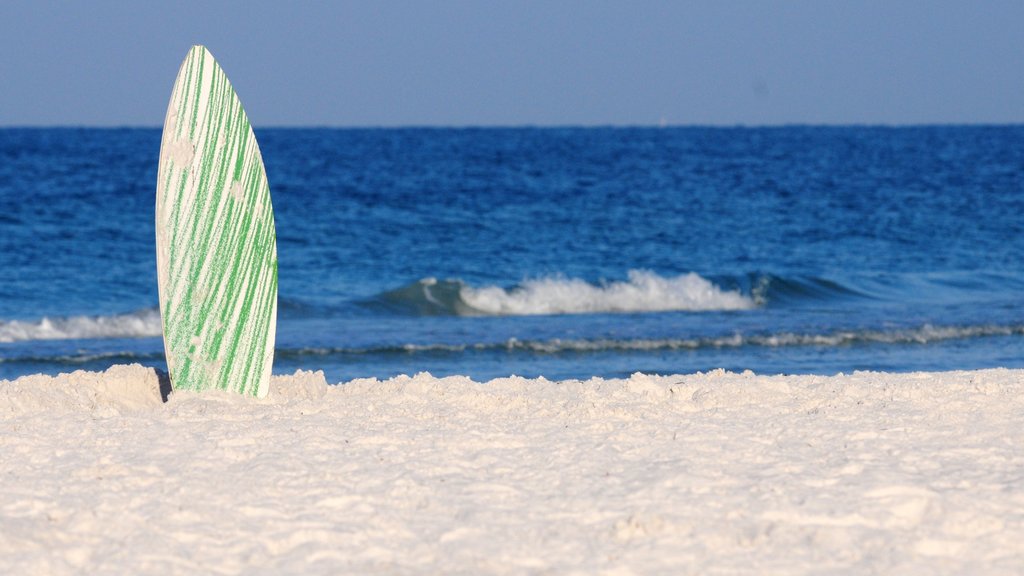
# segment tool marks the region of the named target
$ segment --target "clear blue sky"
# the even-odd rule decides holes
[[[192,43],[206,44],[225,69],[255,125],[350,126],[453,125],[732,125],[811,124],[1024,123],[1024,0],[740,1],[465,0],[293,2],[277,0],[219,1],[89,1],[3,0],[0,4],[0,125],[160,126],[178,66]]]

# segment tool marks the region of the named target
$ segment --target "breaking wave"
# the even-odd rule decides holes
[[[134,338],[160,336],[161,332],[160,314],[158,308],[150,308],[125,314],[108,316],[78,316],[59,318],[44,318],[37,320],[26,321],[20,320],[0,321],[0,343],[42,340],[89,339],[110,338]]]
[[[494,286],[473,287],[459,280],[440,280],[427,278],[380,295],[369,304],[422,315],[495,316],[684,311],[728,311],[752,309],[759,305],[757,299],[738,290],[726,290],[695,273],[666,278],[651,272],[631,270],[626,281],[592,283],[576,278],[552,277],[528,280],[509,288]]]

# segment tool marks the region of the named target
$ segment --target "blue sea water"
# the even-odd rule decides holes
[[[512,374],[553,379],[624,376],[634,372],[683,373],[721,368],[769,373],[837,373],[863,369],[898,371],[1024,366],[1024,126],[971,127],[587,128],[543,129],[273,129],[257,131],[271,187],[278,235],[280,303],[275,373],[324,369],[330,382],[425,371],[484,379]],[[2,129],[0,133],[0,378],[88,369],[132,361],[163,368],[154,256],[155,175],[160,141],[159,129]]]

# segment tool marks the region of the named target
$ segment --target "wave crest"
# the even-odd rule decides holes
[[[471,307],[487,314],[498,315],[569,314],[615,312],[703,311],[742,310],[754,308],[757,302],[737,291],[725,291],[694,272],[671,278],[665,278],[651,272],[634,270],[629,272],[628,281],[613,282],[596,285],[578,279],[548,278],[527,281],[511,290],[495,287],[476,288],[466,287],[461,290],[462,299]]]
[[[666,278],[649,271],[629,271],[628,280],[594,284],[581,279],[558,276],[529,280],[510,288],[495,286],[473,287],[458,280],[439,280],[427,278],[381,295],[375,301],[385,307],[425,315],[494,316],[524,316],[529,315],[687,311],[728,311],[753,309],[760,303],[736,290],[725,290],[695,273]]]
[[[161,325],[159,309],[151,308],[130,313],[110,316],[78,316],[62,318],[44,318],[34,321],[0,321],[0,343],[42,340],[117,338],[133,338],[159,336],[161,332]]]

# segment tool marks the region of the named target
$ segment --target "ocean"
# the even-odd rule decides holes
[[[278,238],[280,300],[275,373],[322,369],[330,382],[403,374],[466,375],[478,380],[513,375],[559,380],[713,370],[825,375],[860,370],[903,372],[1024,366],[1024,126],[926,127],[330,129],[257,129],[274,205]],[[160,129],[0,129],[0,379],[137,362],[164,369],[155,268],[154,205]]]

